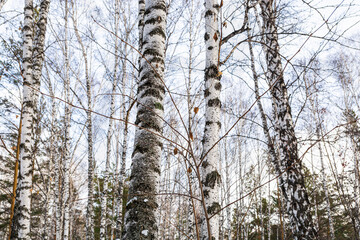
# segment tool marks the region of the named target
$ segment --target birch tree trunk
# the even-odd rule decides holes
[[[335,234],[334,230],[333,221],[331,214],[330,201],[329,194],[326,177],[325,170],[323,155],[321,144],[322,140],[321,142],[320,132],[321,124],[320,122],[319,125],[316,130],[316,133],[318,141],[319,141],[318,146],[320,156],[321,169],[322,183],[325,194],[326,204],[326,209],[329,223],[330,237],[332,240],[335,239]]]
[[[192,113],[196,99],[195,100],[192,98],[193,78],[192,80],[193,73],[194,53],[194,48],[195,42],[194,37],[196,30],[194,25],[195,13],[197,8],[194,5],[194,0],[191,0],[189,8],[190,13],[189,16],[189,35],[188,42],[189,40],[188,61],[188,73],[186,86],[187,96],[188,120],[188,130],[192,132],[193,117]],[[196,212],[196,206],[193,198],[189,198],[187,199],[186,235],[184,238],[189,239],[198,239],[199,232],[197,219]],[[195,181],[195,177],[196,175],[192,172],[187,171],[188,187],[188,192],[190,196],[195,196],[196,192]],[[188,168],[188,164],[186,162],[186,168]]]
[[[33,45],[33,40],[32,36],[33,32],[33,0],[25,0],[24,14],[23,39],[23,56],[22,69],[24,81],[23,88],[23,109],[21,123],[22,121],[22,127],[20,149],[18,184],[16,193],[16,197],[11,232],[11,239],[25,239],[29,237],[30,231],[30,217],[32,174],[32,169],[31,148],[33,143],[32,128],[34,120],[35,108],[33,100],[33,91],[31,87],[33,86],[33,61],[32,57]]]
[[[122,98],[122,106],[123,104],[122,112],[122,116],[125,121],[123,131],[123,137],[121,157],[120,170],[116,175],[117,177],[116,184],[117,182],[116,195],[116,208],[115,206],[116,214],[116,231],[115,233],[116,239],[121,239],[122,215],[123,210],[122,205],[124,179],[125,177],[126,163],[128,144],[128,124],[130,112],[135,102],[133,102],[126,111],[125,97],[125,93],[123,93]],[[125,92],[125,88],[127,79],[127,74],[126,59],[121,63],[123,64],[122,71],[122,88]],[[127,44],[125,46],[124,52],[127,53]],[[126,35],[127,40],[128,35]]]
[[[122,215],[123,210],[122,205],[123,205],[122,201],[123,195],[123,188],[125,175],[126,163],[127,152],[128,144],[127,142],[128,138],[128,123],[127,125],[130,109],[131,111],[131,105],[126,115],[125,121],[125,126],[123,132],[123,141],[122,145],[121,162],[119,176],[118,181],[117,179],[118,185],[116,191],[117,191],[116,202],[116,219],[117,217],[116,225],[116,229],[115,233],[116,239],[121,239]]]
[[[88,197],[86,213],[86,240],[94,240],[94,219],[93,200],[94,198],[93,193],[94,185],[93,181],[94,177],[93,170],[94,172],[93,147],[93,135],[92,130],[93,132],[92,115],[92,80],[89,74],[89,70],[87,52],[80,35],[79,31],[77,27],[77,21],[74,15],[75,9],[72,16],[74,30],[77,40],[80,45],[82,53],[84,59],[85,71],[86,86],[87,104],[87,126],[86,124],[87,132],[88,154],[88,170],[87,174],[88,180]],[[73,9],[75,4],[72,4]]]
[[[85,49],[83,49],[85,63],[86,75],[86,84],[88,105],[87,118],[87,127],[88,149],[88,197],[86,217],[87,219],[86,227],[87,231],[87,240],[94,240],[94,218],[93,201],[94,197],[93,195],[94,185],[93,181],[94,177],[94,170],[93,147],[93,137],[92,110],[92,80],[91,80],[88,72],[87,59]]]
[[[44,239],[52,239],[53,229],[55,229],[52,224],[54,219],[55,219],[54,214],[57,212],[54,212],[55,202],[55,190],[56,188],[54,179],[55,179],[57,174],[55,166],[55,162],[56,162],[58,158],[56,154],[56,150],[55,143],[58,137],[57,127],[55,123],[56,119],[56,103],[54,97],[54,93],[51,81],[49,78],[48,85],[49,91],[51,98],[51,134],[49,142],[49,171],[48,175],[47,194],[47,202],[48,206],[46,214],[45,222],[44,235]]]
[[[61,182],[61,175],[60,177],[61,171],[61,163],[62,157],[60,157],[55,160],[54,168],[55,170],[55,187],[54,191],[55,203],[55,210],[56,222],[55,227],[56,239],[61,239],[63,227],[62,221],[63,219],[62,212],[61,193],[60,194],[61,188],[60,184]]]
[[[221,177],[218,171],[219,155],[219,149],[218,144],[214,146],[219,137],[221,125],[220,118],[220,111],[221,105],[220,98],[221,82],[220,84],[221,75],[219,68],[219,48],[220,36],[218,28],[219,5],[217,0],[205,0],[205,36],[204,36],[206,45],[205,82],[205,128],[203,142],[203,153],[206,154],[202,164],[202,180],[206,212],[203,213],[201,224],[201,239],[219,239],[219,216],[215,215],[209,221],[209,218],[220,209],[219,196]]]
[[[116,235],[115,231],[118,232],[116,227],[116,223],[119,219],[118,212],[118,208],[122,207],[118,205],[119,203],[117,200],[119,199],[117,190],[119,185],[119,152],[120,142],[119,144],[120,130],[120,123],[116,124],[117,133],[115,137],[116,139],[116,154],[115,165],[116,165],[115,172],[115,178],[113,196],[112,216],[111,225],[111,240],[112,238],[117,236],[114,235]],[[117,68],[119,64],[118,57],[118,34],[120,9],[119,6],[119,1],[115,0],[114,5],[115,5],[115,9],[114,26],[114,35],[115,33],[114,39],[115,43],[114,52],[114,56],[115,60],[114,63],[113,76],[113,80],[114,80],[118,78]],[[125,90],[124,86],[122,86],[123,91]],[[120,113],[120,117],[121,119],[121,115]],[[125,74],[124,71],[123,74]],[[124,104],[124,102],[121,103]],[[124,94],[123,97],[124,99]]]
[[[119,80],[118,71],[119,59],[118,54],[119,54],[118,33],[119,9],[119,5],[118,1],[115,1],[115,31],[114,29],[115,37],[115,42],[114,53],[115,57],[113,74],[112,91],[110,98],[111,98],[110,103],[110,109],[109,122],[107,136],[107,143],[106,162],[104,174],[104,181],[102,195],[101,206],[102,212],[101,210],[100,231],[100,239],[106,239],[106,234],[108,223],[107,215],[109,210],[107,206],[108,193],[109,175],[110,164],[111,150],[111,142],[114,131],[113,126],[113,117],[115,113],[115,98],[116,88],[118,84]]]
[[[40,85],[40,81],[42,74],[42,68],[44,60],[44,52],[45,38],[47,23],[48,15],[50,4],[50,0],[42,0],[40,4],[39,20],[36,25],[36,31],[35,36],[33,57],[34,61],[33,68],[34,69],[33,76],[34,86],[36,90],[34,96],[34,101],[35,107],[37,104],[39,95]],[[51,186],[51,171],[53,163],[53,159],[52,155],[49,159],[49,166],[48,170],[49,172],[45,208],[44,208],[46,212],[42,236],[46,239],[48,238],[48,232],[50,224],[48,224],[51,219],[49,213],[49,208],[52,204],[52,195],[53,197]],[[52,98],[52,111],[55,111],[54,101]],[[51,136],[51,142],[55,139]],[[36,107],[36,116],[38,116],[37,109]],[[54,114],[54,112],[51,113]]]
[[[32,180],[32,150],[34,139],[34,131],[33,126],[36,121],[37,116],[38,92],[40,88],[40,82],[42,66],[44,58],[44,48],[47,19],[49,9],[50,1],[46,0],[41,1],[40,7],[39,20],[35,27],[35,40],[33,44],[34,23],[33,14],[33,0],[25,0],[24,15],[23,40],[23,75],[24,79],[23,94],[23,100],[22,127],[20,150],[20,158],[18,182],[13,222],[10,239],[28,239],[30,232],[30,224]]]
[[[70,146],[70,125],[71,115],[69,101],[70,103],[70,78],[69,71],[70,69],[68,51],[68,0],[65,0],[65,14],[64,18],[65,24],[64,28],[65,33],[64,44],[65,71],[64,82],[65,107],[64,124],[64,129],[63,164],[63,196],[62,200],[63,204],[63,236],[63,240],[69,240],[70,215],[70,207],[69,203],[70,199]]]
[[[267,68],[266,76],[270,83],[271,87],[271,94],[274,101],[275,111],[275,126],[276,138],[279,149],[280,170],[284,173],[280,176],[280,186],[286,202],[286,210],[289,216],[294,239],[316,239],[317,235],[310,212],[310,204],[305,187],[301,164],[299,161],[297,146],[297,140],[295,134],[288,97],[287,90],[282,72],[281,57],[279,52],[279,48],[276,23],[275,24],[276,16],[273,7],[274,0],[261,0],[260,3],[264,25],[265,33],[265,44]]]
[[[54,165],[55,173],[55,190],[54,188],[55,206],[56,225],[55,227],[56,239],[61,239],[63,226],[62,221],[63,217],[62,216],[62,214],[61,193],[60,195],[61,188],[60,184],[61,180],[61,175],[60,177],[61,169],[61,157],[60,157],[58,158],[57,158]]]
[[[140,61],[140,72],[137,96],[138,102],[137,106],[138,108],[136,123],[139,127],[136,130],[134,148],[132,156],[132,161],[129,192],[129,198],[125,218],[125,225],[123,239],[127,240],[132,239],[136,240],[141,239],[157,239],[158,232],[157,215],[158,204],[156,194],[158,191],[158,184],[160,177],[160,164],[162,147],[162,143],[161,139],[158,135],[162,133],[163,121],[162,122],[163,110],[164,87],[163,83],[164,79],[165,41],[166,21],[166,4],[165,0],[146,0],[145,5],[143,34],[141,51],[144,57]],[[142,5],[141,0],[138,5]]]
[[[108,225],[108,221],[107,217],[108,213],[107,201],[108,195],[109,173],[110,166],[111,148],[111,143],[113,132],[114,132],[113,127],[113,119],[115,111],[115,97],[116,89],[118,82],[117,66],[118,64],[118,42],[116,38],[115,47],[115,61],[113,78],[112,91],[111,93],[109,122],[107,134],[107,142],[106,147],[107,145],[106,159],[105,170],[103,175],[104,179],[102,195],[101,204],[101,209],[100,232],[100,239],[106,239],[106,230]],[[115,29],[115,35],[117,32]]]

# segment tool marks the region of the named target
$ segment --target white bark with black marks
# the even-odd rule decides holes
[[[22,69],[24,81],[23,88],[23,101],[22,124],[21,141],[20,148],[19,171],[14,214],[11,233],[11,239],[28,239],[30,232],[31,193],[32,179],[32,157],[31,150],[33,142],[32,128],[34,121],[35,108],[33,100],[34,91],[32,90],[33,82],[33,60],[32,56],[33,48],[33,0],[25,0],[24,15],[24,25],[22,29],[23,33],[23,52]]]
[[[65,0],[65,14],[64,18],[65,24],[64,29],[65,33],[64,40],[64,51],[65,65],[64,88],[65,101],[64,118],[64,130],[63,153],[63,160],[62,164],[63,176],[63,193],[62,197],[63,211],[63,227],[62,240],[69,240],[70,226],[70,167],[70,163],[71,159],[70,154],[70,130],[71,112],[69,102],[70,104],[70,75],[69,73],[70,69],[68,43],[68,11],[69,13],[68,4],[68,0]]]
[[[313,223],[310,211],[310,204],[305,187],[301,163],[298,156],[297,141],[295,134],[293,122],[291,114],[291,110],[288,98],[287,90],[282,71],[283,71],[279,49],[276,21],[276,15],[273,6],[274,0],[262,0],[260,3],[264,25],[265,35],[265,48],[267,68],[266,76],[270,83],[271,87],[271,93],[274,103],[275,110],[274,112],[276,141],[279,149],[280,170],[282,173],[280,177],[280,187],[286,203],[286,210],[289,216],[292,231],[294,239],[317,239],[317,232]]]
[[[136,130],[134,148],[132,156],[132,161],[128,201],[126,209],[123,239],[129,240],[148,239],[157,239],[158,233],[158,203],[156,193],[158,192],[158,188],[160,177],[160,164],[162,148],[162,139],[155,134],[162,134],[163,122],[162,118],[164,113],[163,106],[163,100],[165,92],[163,83],[164,73],[166,17],[166,13],[167,9],[165,0],[145,0],[144,24],[141,51],[144,57],[140,61],[140,70],[137,97],[138,102],[137,105],[138,109],[136,123],[139,127]],[[141,25],[139,29],[141,32]]]
[[[72,17],[74,30],[77,40],[80,45],[82,54],[84,59],[85,71],[86,86],[87,104],[87,110],[86,114],[87,118],[86,124],[87,132],[88,154],[88,170],[87,174],[88,182],[88,197],[86,213],[86,240],[94,240],[94,215],[93,202],[94,198],[93,194],[94,186],[93,182],[94,176],[93,142],[93,138],[92,109],[92,80],[89,73],[88,58],[86,49],[84,45],[77,26],[77,21],[74,15],[75,14],[73,11]],[[72,5],[73,9],[74,7],[73,3]]]
[[[122,217],[123,207],[122,209],[123,203],[123,191],[125,175],[128,144],[128,134],[129,130],[128,128],[129,124],[128,124],[130,112],[134,104],[134,102],[130,105],[128,110],[126,110],[125,97],[125,93],[122,96],[122,116],[125,121],[123,129],[123,139],[122,146],[121,159],[120,166],[117,166],[116,181],[116,200],[115,198],[116,206],[115,208],[116,212],[116,216],[117,222],[116,220],[115,227],[116,231],[115,233],[116,239],[121,239],[121,235]],[[127,69],[126,60],[122,61],[122,65],[123,63],[122,72],[122,89],[125,89],[127,78]],[[127,45],[124,46],[124,52],[127,53]],[[128,39],[128,35],[126,35],[126,40]],[[119,141],[116,143],[119,144]],[[120,128],[119,131],[120,133]]]
[[[100,232],[100,239],[105,240],[106,236],[106,229],[109,224],[108,217],[108,212],[109,210],[107,206],[107,202],[109,193],[108,192],[109,176],[111,152],[111,142],[114,131],[113,126],[113,119],[115,112],[115,100],[116,88],[119,80],[117,72],[118,57],[117,53],[118,47],[117,40],[116,38],[115,51],[115,61],[114,72],[112,82],[112,90],[110,98],[110,107],[109,122],[107,134],[107,138],[106,145],[107,149],[106,154],[105,171],[103,172],[103,176],[104,180],[103,187],[101,195],[101,209]]]
[[[219,216],[218,214],[214,216],[209,220],[210,216],[211,216],[220,210],[219,195],[221,177],[218,170],[218,166],[220,159],[218,144],[215,144],[219,138],[220,128],[221,128],[220,115],[221,103],[220,98],[221,82],[220,84],[221,75],[219,68],[219,48],[220,36],[218,22],[220,5],[219,5],[217,0],[205,0],[205,37],[206,48],[205,79],[205,127],[203,141],[203,154],[207,154],[206,155],[202,163],[202,179],[204,198],[207,214],[204,211],[201,223],[201,239],[219,239]]]
[[[34,134],[34,127],[37,117],[38,91],[40,88],[40,82],[42,66],[44,58],[44,49],[47,20],[50,2],[49,0],[43,0],[40,5],[39,20],[35,26],[33,16],[33,0],[25,0],[24,15],[23,38],[23,51],[22,68],[24,80],[23,93],[22,131],[21,136],[19,173],[15,207],[14,212],[14,216],[12,224],[11,239],[28,239],[30,232],[31,195],[32,187],[32,171]],[[33,35],[35,29],[35,38],[33,42]],[[1,4],[6,3],[3,0]]]

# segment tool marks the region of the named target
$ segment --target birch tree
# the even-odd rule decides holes
[[[63,78],[64,80],[64,94],[65,98],[64,119],[64,129],[63,152],[63,160],[62,164],[63,176],[62,189],[63,193],[62,197],[63,207],[63,225],[62,240],[69,240],[70,228],[70,175],[70,163],[71,159],[70,152],[70,123],[71,119],[70,98],[70,67],[69,56],[68,21],[69,8],[68,4],[68,0],[65,0],[64,4],[64,8],[65,13],[64,18],[64,47],[63,51],[64,55],[65,70]]]
[[[286,83],[284,79],[278,40],[276,21],[276,13],[274,6],[276,1],[270,0],[261,0],[260,5],[262,12],[263,23],[265,38],[265,48],[267,68],[266,77],[270,84],[270,90],[274,103],[274,114],[276,139],[279,150],[279,157],[281,174],[280,177],[280,187],[286,202],[286,210],[289,216],[294,239],[316,239],[317,234],[311,217],[310,208],[310,204],[304,183],[304,179],[302,171],[302,166],[298,154],[297,144],[288,96]]]
[[[138,40],[142,43],[141,53],[143,57],[140,61],[140,67],[137,97],[137,105],[138,109],[136,123],[138,127],[136,130],[134,148],[132,156],[132,160],[129,193],[129,200],[126,207],[125,224],[123,239],[157,239],[158,226],[157,223],[157,209],[158,205],[156,196],[160,174],[160,160],[162,148],[162,142],[159,136],[162,132],[163,122],[162,118],[163,114],[164,82],[165,35],[166,27],[166,5],[165,0],[146,0],[145,5],[143,30],[139,24],[140,36],[143,31],[142,38]],[[144,2],[140,0],[138,5],[142,7]]]
[[[118,41],[117,36],[118,38],[118,21],[119,21],[118,17],[119,7],[117,1],[115,1],[115,43],[114,51],[115,57],[113,74],[112,81],[112,90],[110,98],[110,107],[109,122],[108,126],[106,146],[107,150],[106,151],[106,155],[104,175],[104,181],[102,193],[101,207],[102,211],[101,210],[100,231],[100,239],[105,239],[108,222],[107,218],[108,212],[107,202],[108,194],[109,175],[111,155],[111,142],[114,131],[113,126],[113,119],[115,112],[115,99],[116,89],[118,84],[119,78],[117,69],[119,64],[118,57],[119,50]]]
[[[219,48],[220,36],[218,23],[220,5],[217,0],[205,0],[205,36],[204,36],[206,48],[205,73],[204,79],[205,81],[205,126],[203,142],[202,182],[203,186],[204,208],[201,225],[201,239],[219,239],[219,215],[214,215],[220,209],[219,198],[219,186],[221,181],[221,177],[218,170],[219,157],[219,148],[217,143],[221,126],[220,117],[220,113],[221,103],[220,98],[221,82],[220,84],[221,73],[219,70]]]
[[[32,171],[33,153],[34,131],[33,126],[37,117],[37,108],[40,85],[41,72],[44,58],[44,50],[46,27],[50,1],[46,0],[41,1],[40,7],[39,20],[34,27],[33,10],[33,0],[25,0],[24,14],[23,39],[23,58],[22,62],[23,74],[23,97],[22,128],[20,148],[19,171],[18,182],[14,215],[11,232],[11,239],[28,239],[30,232],[31,195],[32,185]],[[35,38],[33,42],[33,35],[35,27]]]
[[[92,80],[89,71],[88,56],[86,48],[79,33],[77,20],[75,14],[75,8],[73,2],[72,3],[73,12],[72,17],[74,30],[77,40],[80,45],[83,58],[84,58],[86,87],[87,105],[87,113],[86,111],[87,121],[86,125],[87,131],[87,142],[88,146],[87,150],[88,162],[88,170],[87,174],[88,186],[88,198],[86,212],[86,239],[90,240],[94,239],[94,224],[93,217],[94,219],[93,201],[94,195],[93,197],[94,182],[93,184],[94,174],[93,143],[93,134],[92,105]]]

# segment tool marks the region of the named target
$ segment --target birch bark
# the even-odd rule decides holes
[[[111,142],[114,130],[113,127],[113,119],[115,112],[115,97],[116,89],[119,79],[117,70],[119,62],[118,61],[118,48],[117,29],[118,23],[115,17],[115,47],[114,51],[115,55],[115,60],[113,76],[112,88],[110,104],[110,109],[109,122],[107,134],[107,144],[106,161],[104,175],[104,181],[102,194],[101,207],[100,233],[100,239],[106,239],[106,230],[108,225],[108,221],[107,217],[108,213],[107,201],[108,195],[109,173],[110,166],[111,148]],[[118,7],[116,11],[119,11]]]
[[[264,25],[265,33],[265,48],[267,67],[267,71],[266,76],[270,83],[271,87],[271,93],[275,107],[275,128],[276,138],[279,150],[280,171],[284,173],[280,176],[280,186],[286,202],[286,210],[289,216],[294,239],[316,239],[317,235],[310,212],[310,204],[305,187],[301,164],[299,161],[297,146],[297,140],[295,135],[291,111],[288,99],[287,89],[282,72],[281,57],[280,57],[278,40],[276,22],[275,24],[276,16],[273,7],[274,0],[261,0],[260,3]]]
[[[10,239],[28,239],[30,232],[31,195],[32,185],[32,150],[34,139],[34,131],[33,126],[36,121],[37,115],[38,93],[40,86],[41,71],[44,58],[44,48],[47,19],[49,9],[50,1],[46,0],[41,1],[40,7],[39,20],[35,27],[35,41],[33,42],[34,23],[33,14],[33,0],[25,0],[24,15],[23,38],[23,76],[24,80],[23,93],[23,100],[22,127],[20,150],[20,160],[18,182],[13,222]]]
[[[87,113],[86,111],[87,121],[86,125],[87,131],[88,155],[88,170],[87,174],[88,182],[88,197],[86,215],[86,240],[94,240],[94,221],[93,198],[94,200],[93,193],[94,185],[93,181],[94,177],[93,170],[94,172],[93,147],[93,135],[92,130],[93,132],[92,115],[92,80],[89,74],[88,58],[86,49],[84,45],[77,26],[77,21],[75,15],[74,17],[75,11],[74,8],[72,16],[74,30],[77,40],[80,45],[82,53],[84,59],[85,71],[86,86],[87,104]],[[72,5],[73,9],[74,7],[73,3]]]
[[[125,93],[123,93],[122,102],[123,107],[122,110],[122,116],[125,121],[123,131],[123,135],[122,150],[121,155],[120,170],[117,174],[116,203],[116,219],[117,217],[116,225],[116,229],[117,229],[115,233],[116,239],[121,239],[121,235],[122,217],[123,207],[122,209],[123,188],[125,175],[126,163],[128,144],[128,124],[130,112],[135,102],[130,105],[128,110],[126,110],[125,97]],[[123,65],[122,72],[122,89],[125,90],[126,83],[127,77],[127,70],[126,63],[125,59],[122,63]],[[125,53],[127,52],[127,48],[125,44]],[[126,35],[126,41],[128,36]]]
[[[69,59],[68,52],[69,54],[68,45],[68,11],[69,13],[68,4],[68,0],[65,0],[65,13],[64,20],[65,24],[64,29],[65,33],[64,40],[64,49],[65,67],[64,86],[65,104],[64,127],[63,158],[63,199],[62,197],[63,205],[63,235],[62,240],[69,240],[70,216],[70,207],[69,203],[70,199],[70,146],[70,126],[71,114],[69,102],[70,102],[70,80],[69,69],[70,71]]]
[[[219,198],[219,189],[221,178],[217,166],[220,160],[218,143],[215,145],[216,141],[218,140],[221,126],[220,117],[220,111],[221,105],[220,98],[221,82],[220,84],[221,75],[219,68],[219,50],[220,36],[218,22],[220,5],[219,5],[217,0],[205,0],[205,36],[204,36],[206,45],[205,82],[205,127],[203,141],[203,152],[206,156],[203,161],[202,166],[202,179],[204,198],[206,209],[202,217],[201,224],[201,239],[219,239],[219,215],[215,215],[210,219],[208,218],[220,209]]]
[[[129,192],[129,199],[125,216],[125,225],[123,239],[157,239],[158,234],[157,213],[158,204],[156,195],[160,177],[160,163],[162,147],[162,143],[161,138],[157,135],[162,133],[163,122],[162,120],[163,112],[164,84],[163,86],[164,73],[166,18],[166,13],[167,9],[165,0],[145,0],[145,6],[144,19],[143,38],[139,39],[142,44],[141,54],[147,59],[142,58],[140,61],[140,72],[137,96],[138,102],[137,106],[138,108],[136,124],[140,127],[136,129],[134,148],[132,156],[132,161]],[[142,26],[139,26],[140,36]],[[143,1],[139,1],[141,7]]]
[[[56,189],[54,180],[56,177],[55,161],[57,161],[55,143],[57,136],[58,136],[57,127],[55,123],[56,119],[56,103],[54,97],[54,93],[51,81],[50,82],[50,78],[48,84],[49,91],[51,98],[51,134],[49,142],[49,169],[47,189],[47,203],[48,205],[46,215],[44,233],[43,231],[44,239],[51,239],[53,233],[52,229],[54,229],[51,224],[54,219],[55,195],[55,189]]]

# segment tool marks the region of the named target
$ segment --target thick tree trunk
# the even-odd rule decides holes
[[[34,30],[33,17],[33,0],[25,0],[23,36],[23,78],[24,76],[23,99],[22,127],[20,150],[20,161],[16,201],[12,226],[11,239],[28,239],[30,232],[31,195],[32,187],[32,150],[34,139],[34,131],[33,126],[36,121],[37,115],[38,91],[40,88],[41,71],[44,57],[44,48],[47,19],[49,9],[50,1],[46,0],[41,1],[40,8],[39,20],[36,25],[35,40],[33,44],[33,34]]]
[[[144,57],[140,62],[140,73],[137,97],[138,101],[137,105],[138,109],[136,123],[139,127],[136,130],[134,149],[132,156],[132,161],[130,181],[129,196],[125,218],[125,226],[123,239],[157,239],[158,232],[157,215],[158,204],[156,194],[158,190],[158,184],[160,177],[160,163],[162,147],[162,143],[161,139],[158,135],[162,133],[163,123],[163,112],[164,84],[163,86],[164,74],[166,15],[166,4],[165,0],[145,0],[144,25],[141,51]]]
[[[221,82],[220,84],[221,75],[219,68],[219,48],[220,36],[218,22],[219,9],[220,7],[217,0],[205,0],[205,37],[206,49],[205,82],[205,128],[203,142],[203,154],[206,154],[202,164],[202,179],[204,198],[206,210],[203,214],[201,224],[201,239],[219,239],[219,216],[215,215],[210,219],[208,219],[220,209],[219,198],[219,188],[221,180],[221,177],[218,171],[218,164],[220,160],[218,143],[215,145],[216,141],[218,140],[221,126],[220,117],[220,113],[221,105],[220,98]]]
[[[275,112],[275,126],[276,138],[279,149],[280,170],[284,173],[280,176],[280,186],[286,202],[286,210],[289,216],[294,239],[317,239],[317,234],[310,213],[310,204],[305,187],[301,163],[298,156],[297,141],[295,134],[288,97],[287,90],[284,80],[282,71],[281,58],[279,51],[279,47],[276,24],[275,22],[276,18],[273,8],[273,0],[262,0],[260,3],[264,23],[265,37],[266,62],[268,67],[266,75],[271,85],[271,94],[274,102]]]

